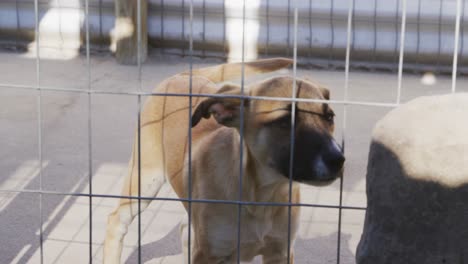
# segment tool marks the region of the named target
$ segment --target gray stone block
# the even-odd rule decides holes
[[[423,97],[416,99],[393,110],[378,122],[373,132],[367,171],[367,193],[368,205],[363,233],[357,249],[356,260],[358,264],[373,264],[394,263],[399,264],[468,263],[468,94],[454,94],[450,95]]]

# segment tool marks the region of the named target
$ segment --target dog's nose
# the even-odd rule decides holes
[[[345,161],[345,158],[341,152],[335,152],[333,153],[328,153],[328,156],[327,154],[323,156],[324,161],[329,168],[336,171],[341,169],[342,168]]]
[[[332,140],[331,145],[328,149],[323,155],[323,159],[326,165],[333,171],[338,171],[342,168],[345,161],[345,158],[342,152],[340,147],[336,144],[337,143],[333,141]]]

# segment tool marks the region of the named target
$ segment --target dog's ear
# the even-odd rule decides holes
[[[239,119],[241,100],[240,98],[230,97],[213,97],[204,100],[197,106],[192,116],[192,127],[196,126],[203,117],[207,119],[212,115],[218,123],[230,127],[237,127],[239,124]],[[241,95],[241,87],[231,84],[227,84],[218,90],[217,94],[222,95],[226,95],[230,96],[235,95]],[[244,106],[248,106],[248,101],[244,99]]]
[[[326,100],[330,100],[330,93],[329,89],[325,88],[326,87],[319,86],[319,89],[323,96]]]
[[[318,88],[318,89],[324,98],[324,99],[329,100],[330,100],[330,91],[326,88],[321,85],[316,83],[311,79],[307,77],[304,77],[304,80],[310,84]]]

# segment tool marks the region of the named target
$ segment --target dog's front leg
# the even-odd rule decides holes
[[[286,247],[283,243],[274,243],[274,245],[270,245],[269,250],[263,254],[262,261],[263,264],[281,264],[288,263],[288,259]],[[292,264],[294,263],[294,254],[292,250],[291,249],[289,256],[289,263]]]
[[[281,264],[288,263],[287,260],[287,256],[286,256],[283,254],[276,254],[268,256],[263,256],[263,264]],[[289,260],[289,264],[294,264],[294,257],[292,252],[291,252]]]
[[[195,253],[192,263],[195,264],[231,264],[238,263],[229,257],[217,257],[200,254]]]
[[[181,241],[183,254],[184,262],[184,263],[188,263],[188,249],[190,245],[192,250],[193,250],[194,241],[194,235],[193,228],[190,229],[191,233],[191,240],[189,244],[188,237],[188,230],[189,232],[188,223],[188,217],[186,214],[185,216],[181,222],[179,228]]]
[[[195,244],[193,248],[194,248],[192,263],[195,264],[232,264],[237,263],[237,255],[233,254],[229,256],[216,256],[209,253],[210,249],[207,247],[202,246],[198,245]]]

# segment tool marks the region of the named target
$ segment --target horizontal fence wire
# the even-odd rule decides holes
[[[100,90],[94,90],[90,91],[86,90],[70,88],[60,88],[41,86],[43,87],[37,87],[25,85],[5,84],[0,84],[0,87],[5,88],[11,88],[24,89],[48,91],[54,91],[76,93],[106,94],[111,95],[144,96],[158,96],[181,97],[201,97],[224,98],[231,98],[247,100],[259,100],[282,101],[294,102],[313,103],[322,103],[346,105],[367,106],[384,107],[393,108],[399,105],[395,103],[373,102],[368,101],[348,100],[327,100],[317,99],[301,98],[279,97],[258,96],[246,95],[233,95],[211,94],[199,93],[201,94],[179,93],[168,93],[146,92],[136,92],[130,91],[128,92]]]
[[[184,202],[201,203],[216,204],[239,205],[246,206],[250,205],[255,206],[288,206],[309,207],[326,208],[335,209],[339,209],[340,205],[325,204],[303,203],[291,203],[269,202],[255,202],[232,200],[199,199],[177,198],[163,197],[141,196],[122,195],[100,194],[94,194],[70,192],[63,192],[44,190],[21,189],[21,190],[4,189],[0,189],[0,192],[5,193],[19,193],[38,194],[55,195],[66,196],[83,197],[87,197],[91,196],[97,198],[119,198],[132,200],[136,200],[140,199],[143,201],[165,201]],[[356,210],[365,210],[367,207],[357,206],[346,206],[344,205],[340,207],[343,209]]]

